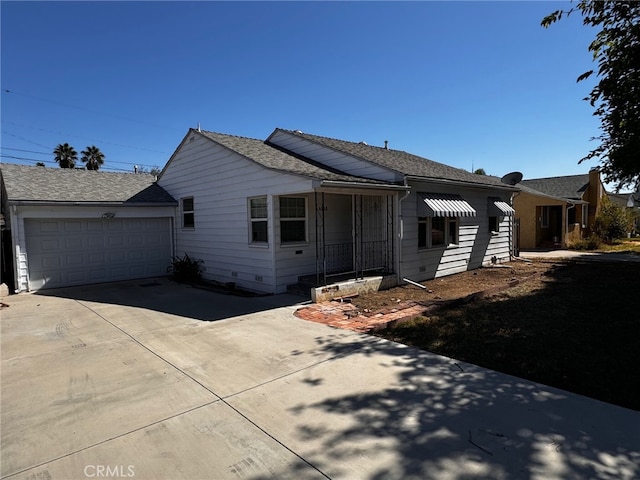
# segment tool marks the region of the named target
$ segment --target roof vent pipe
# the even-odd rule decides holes
[[[197,124],[197,131],[200,132],[201,132],[201,128],[200,123],[199,121]]]
[[[384,143],[384,149],[388,150],[388,140],[385,140]]]
[[[138,173],[138,165],[134,165],[134,173]]]

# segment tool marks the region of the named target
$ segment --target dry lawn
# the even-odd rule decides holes
[[[517,279],[529,279],[516,286],[491,297],[436,311],[433,315],[391,327],[378,333],[386,338],[440,354],[640,411],[640,297],[640,262],[610,262],[556,261],[557,262],[510,263],[511,268],[486,268],[423,283],[429,288],[425,291],[413,286],[398,287],[381,294],[362,296],[353,300],[360,310],[373,310],[405,300],[431,301],[459,297]]]

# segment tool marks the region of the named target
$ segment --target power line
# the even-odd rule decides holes
[[[38,154],[46,155],[50,155],[53,153],[49,152],[41,152],[29,150],[20,149],[8,147],[1,146],[0,148],[7,150],[18,151],[22,152]]]
[[[11,133],[6,131],[7,130],[1,130],[1,132],[5,134],[33,144],[41,147],[49,149],[50,147],[41,144],[25,138]]]
[[[30,130],[38,130],[44,132],[66,137],[76,137],[88,139],[94,142],[98,143],[139,150],[166,155],[168,152],[155,150],[137,146],[122,144],[107,141],[93,137],[89,137],[81,135],[61,132],[39,127],[35,127],[28,125],[22,124],[12,121],[2,119],[1,123],[13,125],[19,127],[26,128]]]
[[[103,112],[65,103],[55,100],[48,99],[27,94],[13,90],[5,89],[3,93],[20,96],[43,102],[46,102],[59,105],[68,108],[89,112],[94,114],[106,116],[121,120],[123,120],[140,124],[173,131],[174,129],[166,126],[162,126],[119,115]]]
[[[58,165],[55,161],[42,160],[15,156],[0,154],[0,158],[7,158],[9,159],[25,161],[37,163],[43,163],[53,165]],[[120,172],[133,173],[133,169],[128,169],[106,166],[103,165],[100,169],[102,171],[115,171]],[[12,163],[11,161],[6,163]]]

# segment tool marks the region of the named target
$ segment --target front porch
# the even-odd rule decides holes
[[[395,285],[394,212],[394,195],[371,195],[321,192],[314,193],[315,215],[315,271],[299,276],[297,284],[289,286],[287,290],[292,293],[299,293],[308,296],[311,291],[318,292],[322,291],[322,298],[333,296],[343,296],[363,288],[370,290],[376,284],[384,288]]]

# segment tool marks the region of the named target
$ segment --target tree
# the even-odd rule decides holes
[[[67,143],[63,143],[65,144],[60,144],[55,148],[53,152],[55,156],[54,159],[59,164],[60,168],[74,168],[77,160],[77,153],[74,148]]]
[[[478,168],[473,172],[474,174],[483,175],[487,175],[485,170],[482,168]]]
[[[81,152],[82,156],[81,160],[86,166],[86,170],[93,170],[97,171],[102,166],[104,162],[105,156],[98,147],[94,146],[89,146]]]
[[[600,118],[602,134],[592,140],[599,140],[599,145],[578,162],[599,158],[601,165],[601,170],[606,181],[616,183],[618,189],[627,186],[640,187],[640,2],[630,1],[603,1],[581,0],[572,9],[555,11],[542,20],[541,25],[546,28],[557,21],[577,10],[582,13],[584,25],[601,28],[588,48],[598,65],[597,75],[600,80],[585,99],[595,108],[593,115]],[[578,82],[590,77],[595,71],[591,70],[584,73],[577,78]]]

